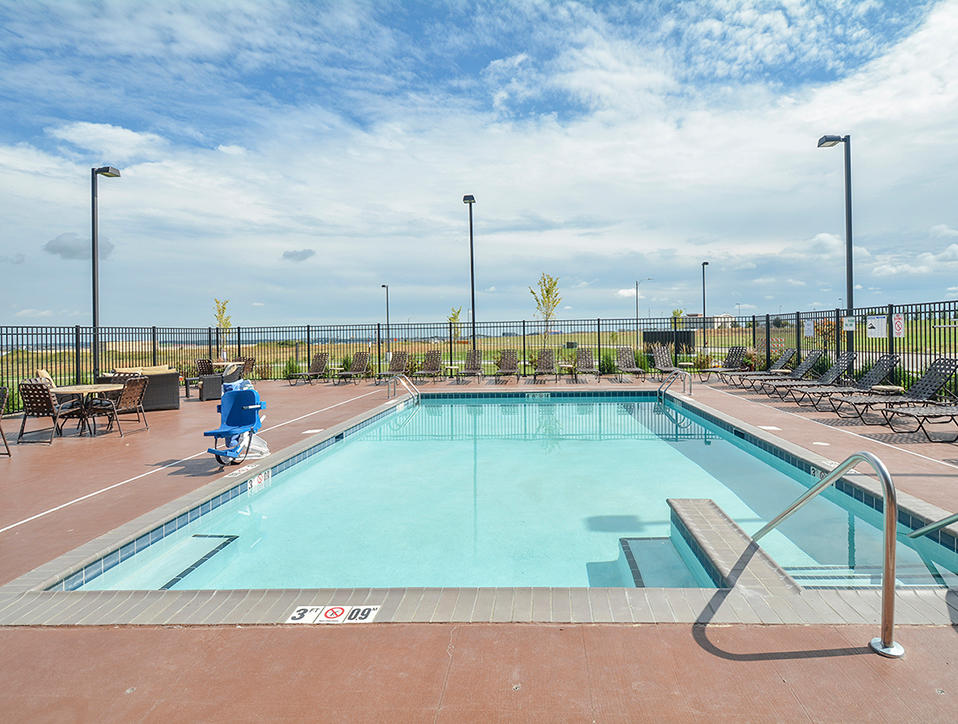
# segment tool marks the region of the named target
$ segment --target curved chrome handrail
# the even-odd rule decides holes
[[[393,386],[394,394],[398,394],[398,384],[402,383],[404,387],[410,394],[417,405],[421,403],[421,395],[419,390],[406,375],[402,373],[397,373],[386,378],[387,388],[387,399],[391,397],[389,392],[391,383]]]
[[[660,384],[656,392],[657,399],[663,400],[665,392],[669,389],[673,382],[680,376],[682,376],[682,390],[684,394],[692,395],[692,375],[688,371],[677,369],[671,372]],[[688,390],[686,393],[686,378],[688,381]]]
[[[872,453],[861,451],[849,456],[818,483],[803,494],[751,538],[756,541],[769,532],[837,480],[856,463],[867,462],[875,471],[881,483],[884,500],[884,554],[882,580],[882,609],[881,636],[872,639],[869,644],[873,650],[882,655],[891,658],[901,657],[904,653],[903,647],[893,640],[894,614],[896,530],[897,524],[897,496],[892,479],[885,465]]]
[[[958,513],[954,513],[936,521],[928,524],[908,534],[908,538],[917,538],[929,533],[934,532],[944,527],[953,523],[958,522]]]

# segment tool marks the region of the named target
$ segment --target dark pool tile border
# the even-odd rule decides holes
[[[675,508],[670,501],[670,518],[673,529],[679,533],[704,569],[716,588],[728,588],[729,584],[712,559],[702,548],[697,538],[693,536],[682,517],[677,512]]]

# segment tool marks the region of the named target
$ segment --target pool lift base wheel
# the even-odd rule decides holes
[[[214,453],[214,457],[221,466],[232,465],[238,465],[245,461],[250,451],[254,435],[250,432],[246,432],[236,438],[234,444],[228,445],[228,449],[219,452],[228,453],[222,455]]]

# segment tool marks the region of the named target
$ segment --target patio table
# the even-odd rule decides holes
[[[108,383],[98,384],[80,384],[57,387],[53,389],[54,394],[58,396],[78,395],[80,398],[79,435],[83,435],[85,430],[89,429],[88,415],[87,413],[90,399],[96,394],[123,391],[124,384]]]
[[[576,368],[574,364],[558,364],[559,374],[567,373],[573,380],[573,381],[577,381],[577,377]]]

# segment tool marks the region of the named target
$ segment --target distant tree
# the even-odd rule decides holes
[[[462,308],[461,304],[459,307],[452,307],[449,315],[447,319],[452,325],[452,331],[454,339],[458,340],[461,335],[461,328],[460,319]]]
[[[529,290],[535,301],[538,315],[545,323],[544,334],[548,334],[550,321],[554,318],[556,309],[561,302],[561,297],[558,290],[558,278],[542,272],[537,284],[538,291],[530,286]]]
[[[225,331],[226,335],[228,336],[232,327],[231,319],[231,315],[227,314],[228,299],[222,300],[214,298],[216,326]]]
[[[677,309],[673,309],[672,312],[672,317],[679,318],[683,316],[684,314],[684,309],[679,308]]]

